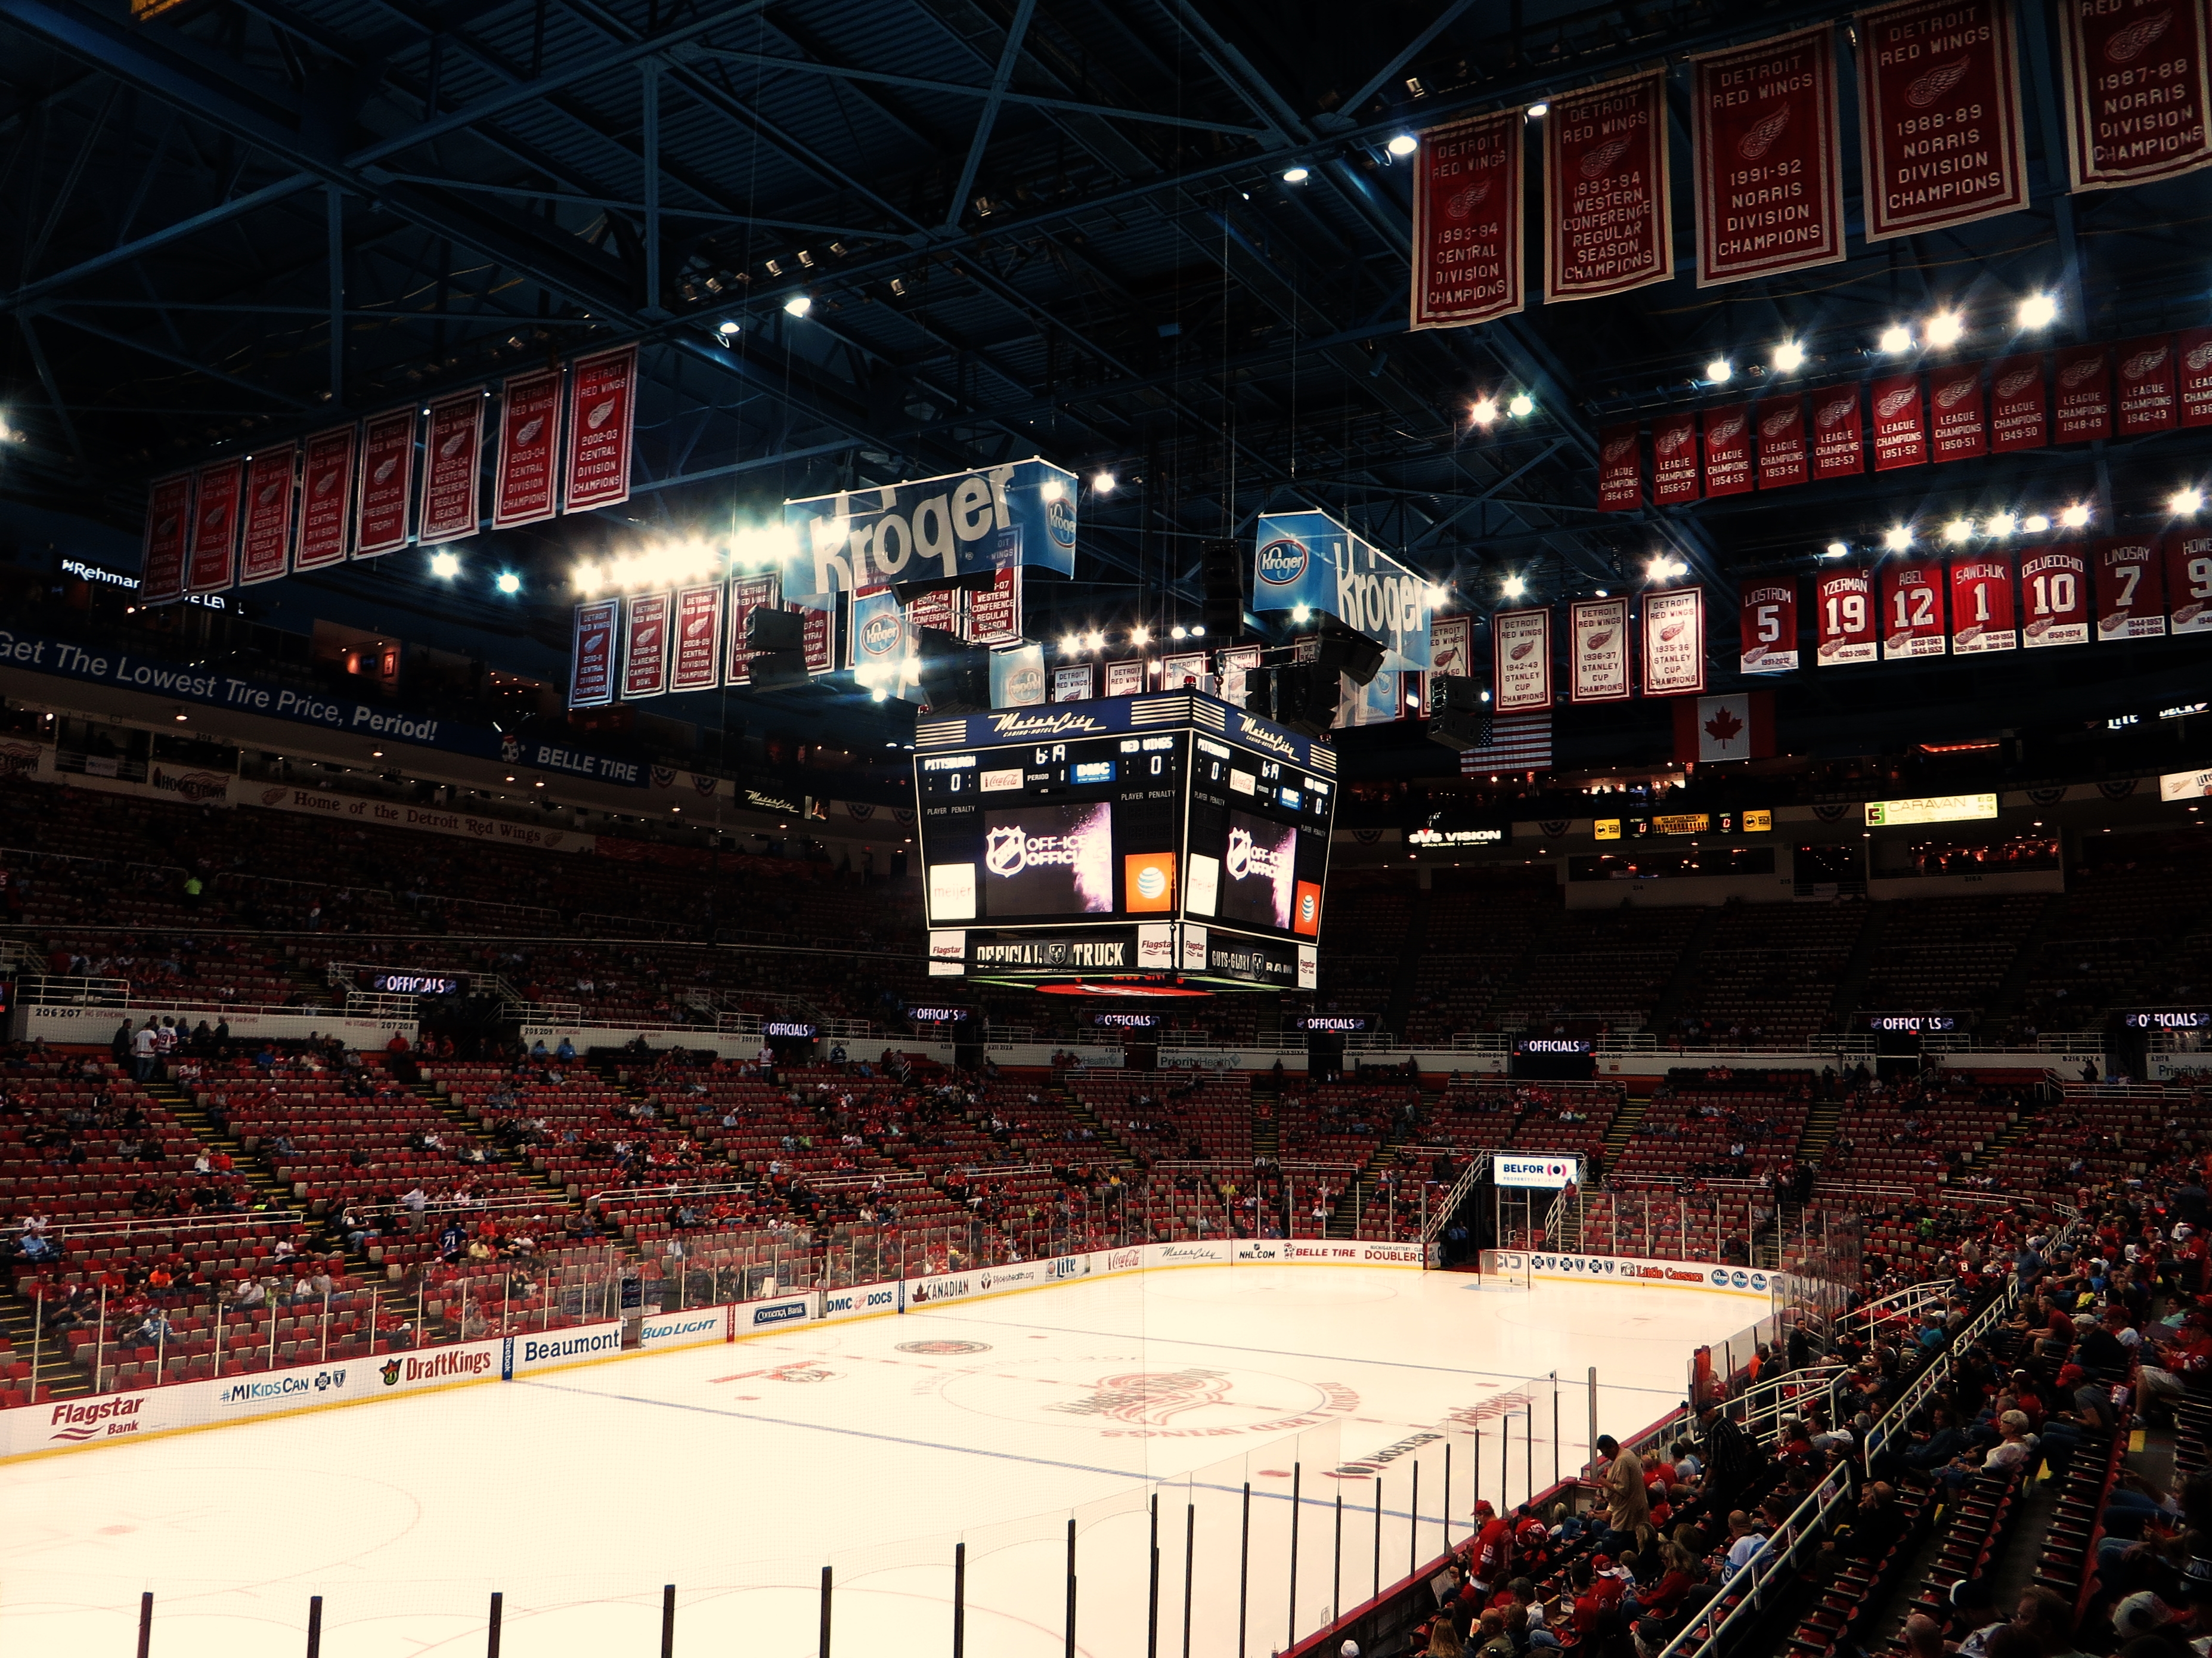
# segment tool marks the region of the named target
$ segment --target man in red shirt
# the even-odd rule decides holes
[[[1474,1509],[1474,1521],[1478,1531],[1469,1552],[1468,1576],[1479,1601],[1486,1600],[1497,1589],[1504,1586],[1510,1576],[1511,1531],[1509,1522],[1498,1516],[1488,1499],[1478,1499]]]

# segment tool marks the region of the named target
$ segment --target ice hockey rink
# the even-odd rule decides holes
[[[823,1567],[831,1568],[835,1652],[951,1652],[955,1545],[966,1543],[965,1650],[1039,1658],[1062,1651],[1068,1521],[1075,1520],[1078,1648],[1102,1658],[1140,1658],[1146,1648],[1153,1507],[1158,1507],[1159,1652],[1170,1655],[1188,1651],[1237,1653],[1241,1552],[1245,1652],[1271,1654],[1388,1583],[1462,1537],[1474,1492],[1517,1501],[1584,1462],[1589,1368],[1596,1368],[1599,1430],[1627,1435],[1680,1402],[1689,1354],[1750,1321],[1739,1297],[1612,1283],[1503,1288],[1470,1275],[1356,1267],[1244,1265],[1154,1271],[383,1401],[0,1466],[0,1651],[118,1656],[134,1651],[141,1591],[154,1592],[156,1658],[270,1658],[303,1652],[309,1596],[325,1596],[322,1651],[334,1658],[483,1652],[489,1593],[503,1594],[503,1658],[658,1653],[664,1583],[677,1585],[677,1653],[805,1658],[818,1649]]]

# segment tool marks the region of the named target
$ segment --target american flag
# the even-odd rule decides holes
[[[1552,764],[1552,714],[1492,715],[1489,746],[1461,751],[1461,767],[1463,777],[1546,769]]]

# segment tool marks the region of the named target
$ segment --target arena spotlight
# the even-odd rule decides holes
[[[1079,653],[1081,649],[1080,637],[1075,632],[1063,633],[1060,641],[1060,647],[1064,655],[1072,656]]]
[[[1945,539],[1953,546],[1962,545],[1971,539],[1974,533],[1974,523],[1970,518],[1960,516],[1948,521],[1944,527]]]
[[[434,554],[430,561],[431,574],[438,577],[449,580],[458,576],[460,570],[460,562],[454,553],[441,551]]]
[[[1534,411],[1534,405],[1532,398],[1526,392],[1515,393],[1508,405],[1508,410],[1516,418],[1525,418]]]
[[[520,593],[521,584],[520,576],[512,571],[503,571],[496,577],[495,584],[497,590],[503,594],[511,596]]]
[[[1118,485],[1118,478],[1110,469],[1101,468],[1094,473],[1091,481],[1094,491],[1100,494],[1111,494]]]
[[[2060,515],[2061,526],[2069,528],[2080,528],[2087,526],[2090,519],[2090,509],[2086,503],[2077,502],[2070,504],[2063,510]]]
[[[1486,428],[1496,421],[1499,413],[1498,405],[1494,398],[1486,394],[1475,400],[1471,410],[1471,421],[1476,425]]]
[[[2203,493],[2197,486],[2190,485],[2180,489],[2169,497],[2167,503],[2170,510],[2177,516],[2193,515],[2203,509],[2204,498]]]
[[[2051,294],[2039,292],[2027,296],[2021,301],[2015,314],[2018,325],[2023,330],[2042,329],[2050,326],[2055,321],[2057,313],[2057,301]]]
[[[1548,113],[1548,103],[1540,101],[1528,106],[1526,114],[1531,118],[1540,119]]]
[[[1841,558],[1848,556],[1850,550],[1848,545],[1841,540],[1832,540],[1826,545],[1822,556],[1830,558]]]
[[[1884,545],[1887,550],[1893,552],[1904,552],[1912,545],[1913,538],[1911,528],[1905,524],[1893,525],[1884,534]]]
[[[1879,342],[1880,350],[1889,355],[1900,355],[1913,350],[1914,339],[1910,329],[1900,324],[1892,324],[1881,335]]]
[[[1502,594],[1510,599],[1517,599],[1523,596],[1528,589],[1525,578],[1518,574],[1510,574],[1504,578],[1501,586]]]
[[[1419,149],[1419,140],[1413,133],[1401,132],[1389,139],[1386,147],[1391,155],[1401,159],[1412,155]]]
[[[2051,521],[2045,514],[2033,514],[2027,516],[2022,522],[2021,527],[2028,533],[2040,533],[2045,532],[2051,527]]]
[[[1785,340],[1775,347],[1771,360],[1773,368],[1779,373],[1791,373],[1802,368],[1807,356],[1802,344],[1795,340]]]
[[[717,325],[716,332],[726,338],[735,336],[741,331],[741,326],[735,319],[725,319]]]
[[[1990,515],[1985,524],[1985,533],[1992,538],[2002,539],[2012,534],[2018,525],[2015,515],[2008,511],[1999,511]]]
[[[1301,164],[1286,169],[1281,175],[1282,180],[1288,184],[1297,184],[1304,182],[1310,175],[1309,169]]]
[[[1965,331],[1964,320],[1958,312],[1948,309],[1936,313],[1929,318],[1925,326],[1925,334],[1929,344],[1940,349],[1955,344],[1962,337]]]
[[[1728,358],[1717,357],[1706,364],[1704,370],[1705,379],[1711,383],[1717,384],[1726,383],[1733,375],[1733,365]]]
[[[1179,641],[1183,640],[1188,637],[1188,631],[1184,625],[1177,625],[1173,627],[1170,631],[1170,636],[1173,640]]]
[[[787,314],[795,318],[804,318],[811,313],[812,301],[809,294],[800,293],[794,295],[785,302],[783,308]]]

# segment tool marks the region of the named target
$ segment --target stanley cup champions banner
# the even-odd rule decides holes
[[[1515,108],[1456,122],[1421,133],[1413,188],[1413,277],[1410,326],[1414,330],[1468,326],[1523,310],[1522,198],[1522,110]]]
[[[1869,242],[1959,225],[2025,208],[2028,192],[2012,0],[1905,0],[1856,15],[1866,238]]]
[[[1550,302],[1611,296],[1671,278],[1674,268],[1668,197],[1667,125],[1663,71],[1654,71],[1554,98],[1545,123],[1546,297]]]
[[[1692,60],[1698,286],[1708,286],[1833,263],[1846,257],[1833,29],[1826,24]]]
[[[2186,173],[2212,162],[2212,135],[2208,135],[2207,21],[2203,0],[2069,0],[2058,7],[2071,189],[2077,191],[2117,187]]]

